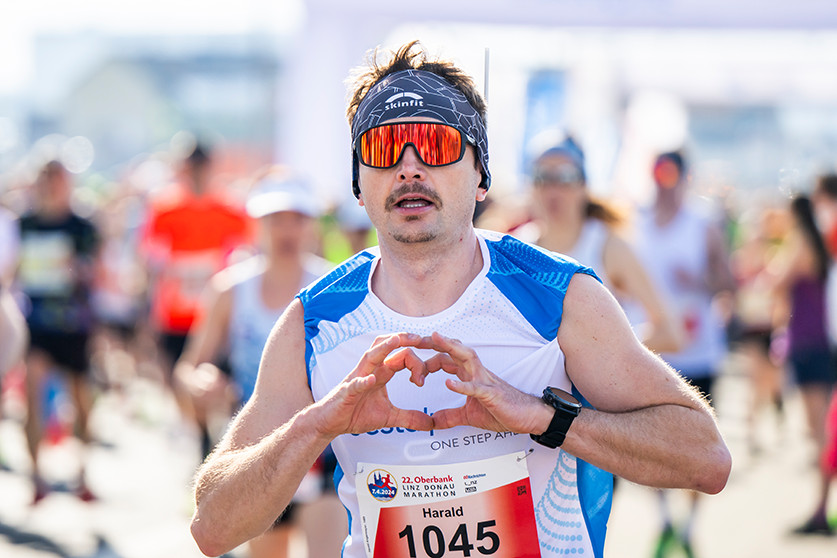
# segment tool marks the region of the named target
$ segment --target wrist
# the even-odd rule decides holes
[[[581,403],[571,394],[559,388],[549,387],[544,390],[542,399],[547,407],[552,410],[552,415],[546,429],[541,433],[530,433],[530,437],[537,442],[552,449],[559,447],[563,444],[570,427],[581,410]]]

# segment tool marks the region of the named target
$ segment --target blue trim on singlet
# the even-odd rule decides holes
[[[562,320],[564,298],[571,279],[575,273],[584,273],[599,279],[591,269],[580,265],[573,260],[548,251],[535,248],[509,236],[505,236],[498,240],[486,240],[491,256],[491,267],[487,277],[514,305],[531,325],[547,340],[555,339]],[[579,501],[595,557],[603,557],[607,523],[611,511],[613,490],[612,474],[577,458],[577,481]],[[573,393],[587,408],[591,406],[573,385]]]
[[[561,323],[564,297],[574,273],[584,273],[598,279],[592,269],[582,266],[573,260],[555,253],[536,248],[510,236],[504,236],[497,240],[485,240],[491,256],[491,265],[487,277],[513,304],[536,331],[547,341],[555,339]]]
[[[604,557],[604,547],[608,520],[611,512],[613,492],[613,477],[612,473],[599,468],[581,459],[577,459],[577,484],[581,509],[590,538],[595,558],[600,558]],[[590,404],[580,393],[574,385],[571,392],[585,407],[592,408]]]
[[[333,482],[335,489],[335,494],[345,474],[338,462],[333,473]],[[352,532],[351,528],[352,526],[352,517],[349,509],[345,505],[343,506],[348,518],[348,530],[347,535],[341,548],[341,558],[344,554],[347,545],[349,540],[348,534]]]
[[[369,274],[375,256],[367,251],[362,251],[343,263],[297,295],[304,308],[305,346],[305,359],[309,386],[311,381],[313,349],[311,342],[319,333],[319,324],[324,319],[335,322],[358,307],[367,295]]]

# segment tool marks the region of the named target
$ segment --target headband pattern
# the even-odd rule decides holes
[[[438,120],[459,130],[466,136],[467,141],[474,145],[485,177],[484,184],[487,189],[490,184],[490,173],[488,169],[488,148],[486,127],[480,115],[468,101],[465,95],[440,76],[428,71],[409,69],[397,72],[385,77],[371,88],[360,104],[352,123],[352,142],[353,150],[358,139],[363,133],[380,124],[396,118],[407,117],[427,117]]]

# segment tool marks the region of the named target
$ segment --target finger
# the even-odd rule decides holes
[[[425,365],[429,373],[435,372],[441,370],[443,370],[448,373],[457,374],[462,370],[460,366],[446,353],[437,353],[426,361],[425,360]]]
[[[384,360],[383,365],[388,367],[395,371],[402,370],[411,366],[415,366],[416,361],[421,361],[410,347],[402,347],[389,354]]]
[[[410,381],[420,387],[424,384],[424,378],[428,375],[428,371],[424,361],[416,355],[414,351],[410,348],[403,348],[388,356],[383,363],[394,372],[404,369],[409,369],[411,372]]]
[[[399,409],[394,418],[394,421],[386,426],[400,427],[414,430],[429,431],[434,429],[435,425],[434,418],[425,413],[420,411]]]
[[[434,342],[431,336],[425,336],[420,338],[418,344],[414,346],[418,349],[432,349],[434,345]]]
[[[373,375],[367,375],[354,378],[345,383],[343,387],[343,393],[344,399],[351,399],[360,396],[374,388],[377,383],[377,378]]]
[[[465,364],[479,360],[475,351],[471,348],[465,345],[460,340],[445,337],[437,332],[433,332],[432,338],[435,350],[449,354],[455,360]]]
[[[375,369],[383,364],[387,356],[394,350],[399,347],[406,346],[413,346],[417,344],[421,341],[422,337],[416,334],[402,332],[376,338],[371,347],[365,352],[356,369],[357,374],[366,375],[373,373]]]
[[[440,430],[468,424],[466,420],[466,414],[463,406],[456,408],[452,408],[439,410],[434,413],[432,418],[433,420],[434,428]]]

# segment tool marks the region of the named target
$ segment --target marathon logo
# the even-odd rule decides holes
[[[370,473],[367,483],[371,496],[377,500],[387,502],[393,500],[397,494],[397,483],[393,476],[387,470],[377,469]]]
[[[404,92],[400,93],[397,93],[388,98],[385,102],[384,112],[400,108],[409,107],[424,107],[424,101],[422,96],[418,94],[410,92]]]

